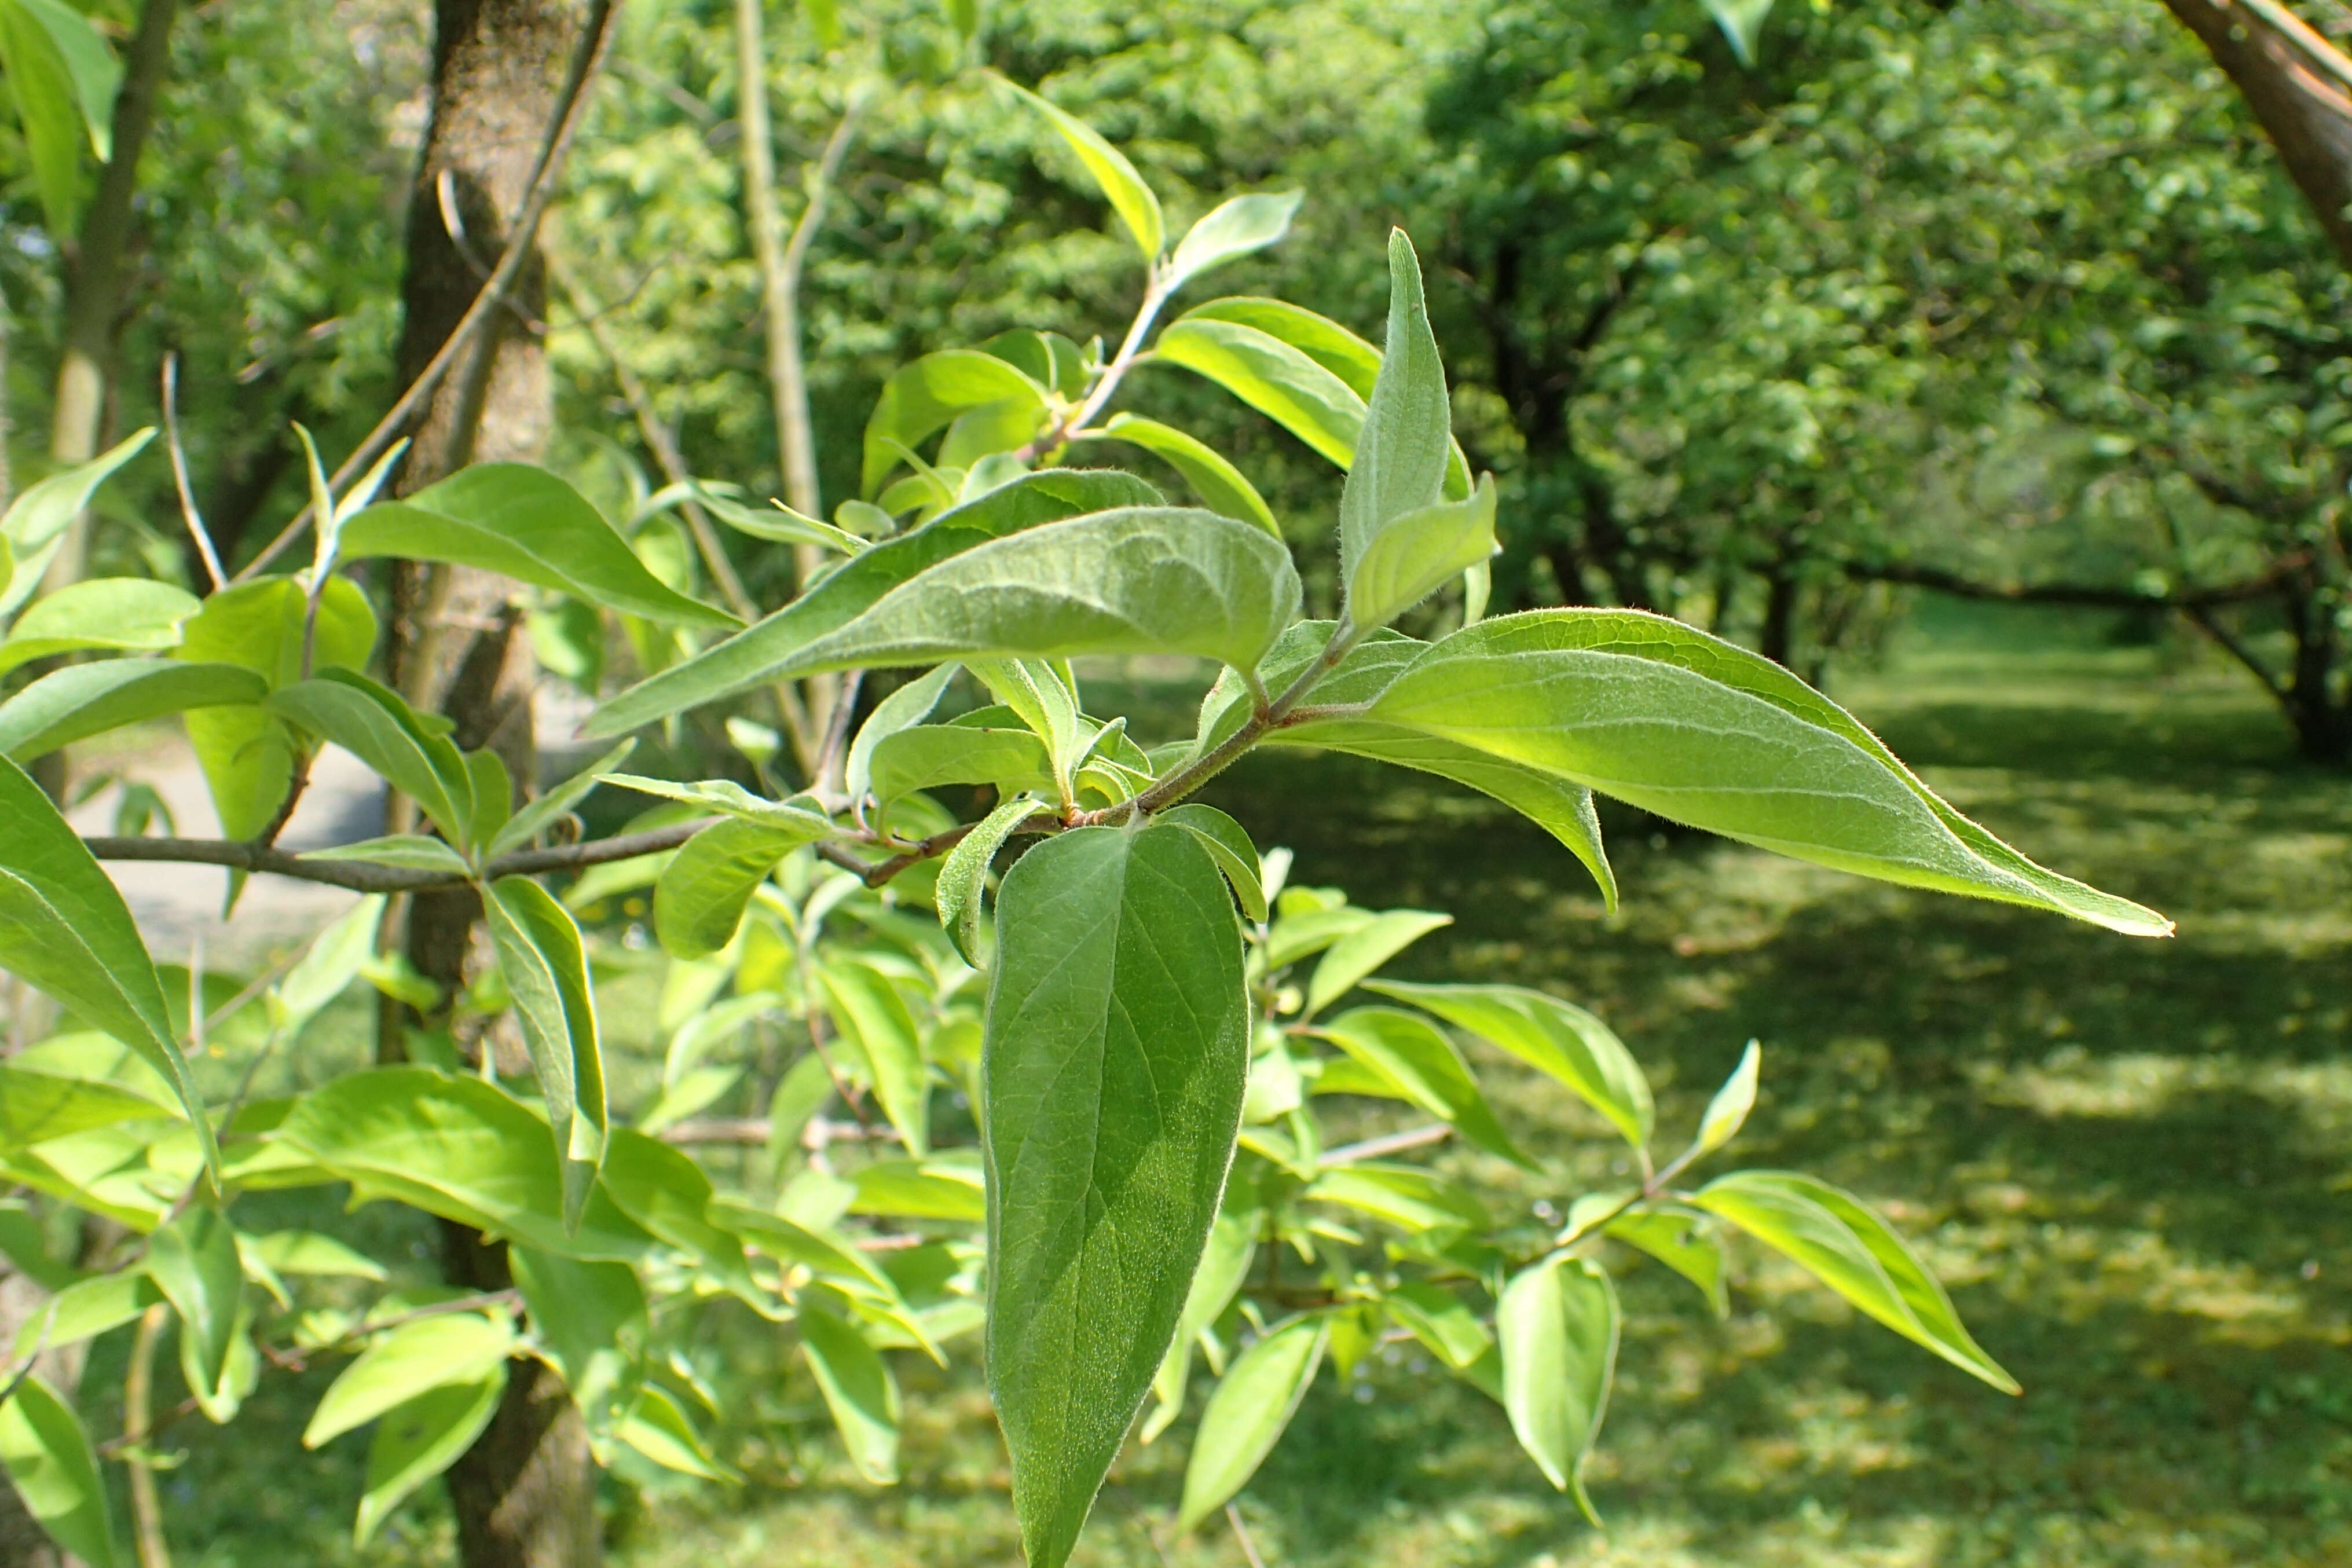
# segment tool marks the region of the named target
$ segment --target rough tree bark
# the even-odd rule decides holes
[[[581,8],[566,0],[436,0],[433,111],[409,207],[399,377],[415,380],[473,302],[524,203],[582,30]],[[465,1568],[591,1568],[602,1559],[593,1506],[594,1472],[582,1416],[557,1378],[535,1360],[511,1362],[506,1394],[488,1428],[446,1474]],[[393,572],[386,658],[389,679],[418,707],[446,713],[462,747],[497,750],[520,788],[534,778],[528,647],[517,631],[512,583],[485,572],[403,563]],[[544,318],[545,269],[533,257],[497,315],[438,388],[416,428],[395,489],[409,494],[475,461],[534,458],[542,452],[552,424],[552,390],[543,346],[531,324]],[[453,997],[476,957],[480,905],[469,889],[417,894],[409,903],[403,939],[413,963]],[[473,1232],[451,1226],[444,1239],[444,1270],[457,1283],[505,1278],[505,1250]],[[407,1017],[387,1015],[379,1055],[398,1060]],[[442,213],[445,180],[463,234],[453,234]]]

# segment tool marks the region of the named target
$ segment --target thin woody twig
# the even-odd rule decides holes
[[[245,841],[96,837],[83,840],[95,857],[107,860],[207,864],[347,888],[361,892],[409,892],[464,885],[474,879],[466,875],[380,866],[359,862],[310,859]],[[638,833],[540,849],[526,849],[494,858],[482,868],[481,879],[577,869],[676,847],[717,819],[706,818]]]
[[[162,399],[168,453],[183,518],[200,555],[215,592],[226,585],[222,563],[197,507],[191,484],[185,453],[180,433],[176,409],[178,356],[176,352],[165,354],[162,371]]]

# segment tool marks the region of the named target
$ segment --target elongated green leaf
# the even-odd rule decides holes
[[[972,659],[965,668],[1045,745],[1050,778],[1057,799],[1071,799],[1073,772],[1094,728],[1082,721],[1074,680],[1066,677],[1066,667],[1044,658]],[[986,725],[986,709],[958,717],[957,724]]]
[[[892,1160],[876,1162],[859,1168],[851,1178],[855,1191],[847,1210],[854,1214],[980,1224],[986,1213],[982,1182],[979,1172],[937,1161]]]
[[[1538,1168],[1507,1137],[1450,1039],[1421,1016],[1393,1009],[1369,1007],[1351,1010],[1325,1025],[1319,1034],[1394,1086],[1399,1096],[1451,1123],[1479,1146],[1528,1169]]]
[[[1241,471],[1213,448],[1185,432],[1154,420],[1121,412],[1103,427],[1099,438],[1126,441],[1160,456],[1176,468],[1205,507],[1223,515],[1260,527],[1279,539],[1282,530],[1266,502]]]
[[[741,1479],[715,1458],[677,1400],[660,1386],[648,1384],[640,1390],[631,1412],[616,1429],[616,1436],[639,1454],[667,1468],[717,1481],[736,1482]]]
[[[77,740],[157,717],[193,709],[258,702],[268,692],[267,683],[253,671],[226,663],[194,664],[164,659],[121,658],[71,666],[42,677],[0,705],[0,752],[25,763]]]
[[[1739,1130],[1755,1103],[1760,1063],[1759,1043],[1751,1038],[1733,1073],[1711,1100],[1704,1115],[1694,1146],[1701,1152],[1710,1152],[1727,1144]]]
[[[508,1376],[503,1361],[481,1382],[443,1384],[389,1411],[381,1419],[370,1445],[363,1492],[355,1524],[354,1543],[364,1544],[407,1496],[446,1468],[470,1447],[496,1413]]]
[[[599,1026],[581,934],[569,913],[541,887],[525,877],[506,877],[492,884],[483,903],[494,949],[530,1054],[562,1164],[564,1224],[576,1227],[604,1151],[608,1117]]]
[[[450,842],[462,846],[470,842],[475,804],[470,775],[456,744],[414,712],[396,692],[350,670],[331,669],[272,694],[264,709],[348,750],[416,803]]]
[[[1192,315],[1169,324],[1154,343],[1152,358],[1193,371],[1276,422],[1338,467],[1348,468],[1365,417],[1365,400],[1337,375],[1303,352],[1251,324]]]
[[[305,860],[361,863],[401,868],[434,871],[458,877],[469,875],[470,868],[467,860],[442,839],[420,835],[398,835],[363,840],[322,850],[307,851],[299,858]]]
[[[940,921],[967,963],[985,968],[982,928],[984,884],[988,870],[1003,844],[1024,821],[1040,811],[1037,802],[1017,798],[1003,801],[951,849],[943,862],[933,895]]]
[[[1193,1342],[1221,1317],[1244,1285],[1255,1256],[1263,1217],[1257,1208],[1227,1209],[1214,1222],[1181,1312],[1176,1334],[1153,1381],[1153,1394],[1159,1402],[1139,1430],[1140,1439],[1148,1445],[1181,1412]]]
[[[1504,1404],[1517,1439],[1556,1488],[1573,1493],[1580,1511],[1596,1526],[1601,1522],[1580,1478],[1580,1467],[1599,1430],[1613,1375],[1620,1328],[1620,1312],[1609,1276],[1595,1264],[1557,1254],[1515,1275],[1503,1293],[1496,1316],[1503,1369]]]
[[[694,834],[662,869],[656,881],[655,921],[656,937],[665,951],[680,959],[700,959],[721,950],[731,942],[754,892],[786,854],[821,835],[795,827],[731,817]]]
[[[1626,611],[1539,611],[1484,621],[1436,643],[1390,685],[1368,714],[1568,778],[1668,816],[1784,854],[1885,880],[2042,908],[2133,935],[2162,935],[2171,929],[2161,915],[2044,870],[1963,817],[1931,793],[1850,716],[1767,661],[1678,623]]]
[[[601,1190],[591,1194],[576,1229],[565,1224],[563,1175],[545,1121],[495,1085],[419,1068],[394,1068],[345,1074],[299,1100],[274,1133],[273,1141],[352,1184],[357,1196],[393,1198],[477,1229],[562,1256],[593,1260],[631,1261],[644,1255],[648,1234],[621,1213]]]
[[[146,1096],[115,1084],[40,1073],[9,1062],[0,1064],[0,1153],[119,1121],[152,1119],[169,1113]]]
[[[948,350],[928,354],[894,373],[886,383],[866,428],[862,492],[871,498],[906,453],[966,411],[1001,403],[1027,408],[1032,426],[1045,415],[1045,390],[1007,360],[976,350]]]
[[[1370,981],[1367,988],[1410,1003],[1486,1039],[1568,1086],[1604,1115],[1636,1149],[1645,1146],[1654,1123],[1654,1107],[1647,1081],[1630,1052],[1603,1022],[1586,1010],[1528,988],[1500,985],[1454,985]]]
[[[835,1029],[862,1050],[873,1071],[876,1093],[884,1113],[918,1159],[929,1152],[929,1080],[915,1018],[887,976],[872,965],[852,956],[832,956],[822,964],[820,978]]]
[[[1452,923],[1452,916],[1428,911],[1404,910],[1385,911],[1343,934],[1326,950],[1311,978],[1302,1016],[1308,1017],[1338,1000],[1402,950],[1423,936]]]
[[[750,1246],[782,1262],[800,1264],[854,1294],[872,1295],[896,1302],[899,1293],[887,1276],[866,1259],[850,1243],[816,1226],[805,1226],[788,1217],[724,1198],[714,1201],[710,1210],[712,1221],[740,1234]]]
[[[1155,505],[1162,497],[1143,480],[1118,472],[1051,469],[1025,476],[940,515],[907,533],[877,543],[828,574],[787,606],[727,640],[650,679],[595,710],[583,729],[590,736],[614,735],[690,707],[722,699],[776,678],[787,660],[811,641],[850,622],[893,589],[929,567],[986,542],[1061,519],[1121,507]]]
[[[923,573],[885,596],[856,619],[803,647],[774,672],[784,674],[956,659],[1117,654],[1192,654],[1251,668],[1297,613],[1300,588],[1288,552],[1278,541],[1257,529],[1212,512],[1190,509],[1139,508],[1099,513],[1045,525],[978,546]]]
[[[1407,1279],[1388,1291],[1381,1301],[1385,1311],[1451,1370],[1463,1373],[1489,1361],[1495,1351],[1494,1339],[1477,1315],[1453,1291],[1427,1280]]]
[[[198,1091],[182,1056],[156,973],[122,897],[45,794],[14,763],[0,761],[0,967],[66,1005],[85,1021],[121,1041],[166,1079],[192,1119],[205,1166],[217,1173],[218,1154]]]
[[[845,763],[845,788],[853,799],[865,795],[871,787],[873,755],[879,743],[921,722],[930,714],[959,667],[943,665],[892,691],[878,703],[852,742]]]
[[[1969,1336],[1938,1281],[1883,1219],[1850,1194],[1811,1176],[1791,1173],[1754,1171],[1735,1173],[1708,1184],[1690,1200],[1698,1207],[1720,1216],[1793,1259],[1865,1313],[1997,1389],[2017,1394],[2021,1387]]]
[[[252,1256],[278,1274],[331,1278],[353,1278],[383,1282],[389,1278],[383,1265],[332,1237],[311,1231],[282,1230],[250,1238]]]
[[[29,1513],[56,1543],[92,1568],[115,1568],[123,1561],[118,1553],[106,1492],[88,1436],[72,1407],[40,1376],[27,1376],[0,1408],[0,1460]]]
[[[897,1462],[901,1413],[900,1393],[886,1362],[856,1327],[823,1310],[803,1310],[799,1320],[803,1349],[854,1465],[866,1480],[877,1484],[894,1484],[898,1478]]]
[[[659,1239],[696,1258],[710,1278],[764,1315],[773,1315],[772,1300],[751,1279],[740,1239],[709,1218],[714,1191],[709,1179],[688,1154],[636,1130],[620,1129],[613,1131],[603,1174],[603,1185],[616,1207]]]
[[[511,1268],[535,1338],[557,1366],[594,1436],[608,1433],[621,1413],[617,1406],[630,1390],[635,1358],[642,1353],[649,1323],[647,1299],[633,1269],[619,1263],[579,1261],[525,1247],[510,1248]]]
[[[316,1448],[436,1387],[449,1384],[479,1384],[515,1352],[519,1342],[510,1318],[465,1310],[416,1319],[380,1334],[334,1381],[320,1398],[301,1437],[305,1447]]]
[[[1497,551],[1494,528],[1496,496],[1491,476],[1483,476],[1476,489],[1465,500],[1440,500],[1397,516],[1373,534],[1363,546],[1349,581],[1349,615],[1360,625],[1384,625],[1467,570],[1483,566]]]
[[[164,1299],[143,1267],[135,1267],[68,1284],[20,1326],[9,1353],[14,1358],[27,1358],[45,1351],[61,1350],[134,1321],[148,1307]]]
[[[1191,1530],[1241,1490],[1281,1436],[1312,1383],[1328,1339],[1328,1321],[1320,1313],[1297,1317],[1274,1328],[1235,1360],[1207,1404],[1188,1465],[1175,1527],[1180,1533]]]
[[[0,674],[31,660],[80,649],[160,651],[178,646],[181,624],[201,607],[198,599],[171,584],[139,578],[96,578],[71,584],[33,602],[0,643]]]
[[[344,560],[384,556],[474,566],[656,622],[731,629],[740,624],[727,613],[682,595],[656,578],[596,508],[556,475],[526,463],[477,464],[399,501],[377,502],[343,524],[339,546]]]
[[[155,433],[152,426],[136,432],[98,458],[47,477],[25,489],[0,517],[0,537],[9,544],[13,563],[5,579],[0,581],[0,618],[10,616],[37,591],[66,529],[87,506],[99,486],[144,448]]]
[[[610,773],[633,752],[635,743],[633,738],[624,742],[583,769],[521,807],[489,840],[484,853],[492,858],[528,846],[576,806]]]
[[[1393,616],[1370,613],[1404,592],[1444,551],[1394,544],[1382,552],[1377,581],[1360,583],[1368,552],[1382,534],[1440,500],[1448,448],[1450,412],[1444,373],[1423,301],[1419,264],[1410,242],[1400,228],[1390,236],[1391,296],[1386,349],[1342,492],[1339,512],[1341,570],[1350,617],[1360,627],[1383,624]],[[1460,530],[1451,523],[1427,522],[1421,526],[1451,533]],[[1491,500],[1485,515],[1485,539],[1491,548]],[[1440,582],[1470,563],[1466,560],[1436,575]]]
[[[220,1211],[197,1205],[152,1233],[146,1270],[178,1315],[181,1365],[188,1386],[216,1421],[226,1418],[214,1406],[237,1332],[237,1311],[243,1297],[244,1277],[233,1227]]]
[[[1179,321],[1223,321],[1252,327],[1297,349],[1340,380],[1360,399],[1370,398],[1383,359],[1381,351],[1345,327],[1312,310],[1281,300],[1238,295],[1213,300],[1187,311]]]
[[[1179,243],[1165,271],[1162,286],[1171,291],[1207,270],[1271,246],[1283,238],[1304,196],[1303,191],[1276,194],[1247,195],[1229,199],[1198,220]]]
[[[304,955],[272,991],[272,1020],[277,1027],[293,1033],[334,1001],[374,955],[374,943],[386,901],[381,894],[364,898],[320,934]]]
[[[106,38],[87,16],[59,0],[11,0],[17,12],[43,31],[62,64],[70,84],[76,120],[75,135],[86,139],[93,154],[102,163],[112,161],[112,108],[122,69]],[[71,229],[59,229],[59,238]]]
[[[695,805],[766,826],[793,831],[814,837],[830,830],[831,822],[808,795],[780,802],[760,796],[729,779],[680,782],[616,773],[602,774],[600,781],[639,793]]]
[[[1029,789],[1046,790],[1052,785],[1052,763],[1045,743],[1028,730],[993,729],[955,724],[914,726],[887,738],[874,750],[870,784],[875,798],[886,805],[906,795],[950,784],[988,784],[1007,795]]]
[[[1674,1205],[1659,1205],[1629,1211],[1607,1221],[1602,1232],[1640,1250],[1688,1279],[1706,1296],[1717,1319],[1727,1318],[1729,1310],[1725,1280],[1725,1258],[1719,1243],[1698,1227],[1704,1216],[1691,1210]],[[1575,1226],[1576,1215],[1571,1210],[1570,1226]]]
[[[1775,0],[1704,0],[1706,6],[1719,26],[1741,65],[1751,68],[1755,65],[1762,26],[1773,5]]]
[[[1185,828],[1198,837],[1233,889],[1246,919],[1263,923],[1270,913],[1265,889],[1260,858],[1246,830],[1227,814],[1201,803],[1185,803],[1158,815],[1157,821]]]
[[[82,135],[73,100],[71,78],[65,62],[30,12],[13,4],[0,5],[0,64],[23,135],[26,154],[51,234],[63,237],[76,233],[80,202],[79,163]]]
[[[1239,934],[1223,877],[1191,831],[1157,825],[1139,830],[1080,829],[1045,841],[1008,872],[999,900],[999,952],[992,976],[983,1073],[989,1190],[987,1371],[1013,1462],[1014,1498],[1031,1563],[1060,1568],[1171,1339],[1215,1211],[1239,1121],[1249,1046]]]
[[[1349,1207],[1415,1232],[1485,1226],[1490,1217],[1469,1188],[1445,1176],[1419,1167],[1368,1162],[1328,1168],[1307,1187],[1305,1196]]]
[[[1004,84],[1019,98],[1045,117],[1074,151],[1122,221],[1148,263],[1158,263],[1165,244],[1164,219],[1157,197],[1123,154],[1087,124],[1034,92],[1007,80]]]

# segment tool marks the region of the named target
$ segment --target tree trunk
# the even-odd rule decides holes
[[[61,465],[79,464],[96,456],[104,420],[116,335],[123,314],[138,163],[169,63],[170,37],[178,0],[145,0],[129,51],[123,80],[113,108],[111,160],[101,169],[96,195],[85,216],[67,268],[64,326],[49,453]],[[76,520],[49,566],[47,582],[52,588],[78,581],[85,574],[88,552],[87,519]]]
[[[1775,563],[1764,575],[1767,587],[1767,597],[1759,638],[1759,652],[1764,657],[1791,670],[1798,604],[1799,583],[1788,562]]]
[[[399,379],[415,380],[474,301],[525,203],[535,163],[556,115],[581,20],[568,0],[436,0],[433,111],[409,207]],[[594,1473],[582,1416],[561,1383],[534,1361],[510,1362],[506,1394],[488,1429],[447,1473],[464,1568],[591,1568],[602,1559],[593,1506]],[[460,746],[497,750],[520,790],[534,782],[529,658],[508,579],[475,570],[399,563],[392,573],[387,675],[414,705],[449,716]],[[532,257],[500,310],[440,384],[418,426],[394,490],[408,495],[476,461],[532,458],[542,453],[552,424],[552,390],[543,346],[530,324],[544,318],[545,268]],[[453,997],[476,954],[480,903],[468,889],[414,898],[401,934],[413,963]],[[462,1229],[445,1242],[445,1268],[454,1282],[471,1285],[506,1275],[504,1248]],[[404,1016],[388,1011],[379,1057],[400,1059]],[[442,215],[445,180],[463,234],[452,234]]]
[[[2327,61],[2345,62],[2344,55],[2282,6],[2238,0],[2165,0],[2170,9],[2199,38],[2239,90],[2281,155],[2284,165],[2342,259],[2352,267],[2352,71],[2337,70]]]

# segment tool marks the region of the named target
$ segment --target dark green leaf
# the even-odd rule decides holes
[[[1022,798],[1003,801],[956,844],[943,861],[933,896],[940,922],[967,963],[984,968],[982,922],[985,880],[990,866],[1004,843],[1023,823],[1044,809],[1037,803]]]
[[[1185,803],[1158,815],[1157,821],[1188,829],[1199,838],[1234,889],[1247,920],[1263,923],[1270,913],[1265,891],[1261,859],[1246,830],[1227,814],[1201,803]]]
[[[991,729],[958,724],[916,725],[887,738],[874,749],[869,783],[875,798],[886,805],[906,795],[950,784],[990,784],[1007,795],[1032,789],[1048,790],[1053,783],[1052,763],[1044,741],[1027,730]]]
[[[1263,1216],[1256,1208],[1225,1208],[1215,1220],[1187,1296],[1175,1335],[1153,1381],[1153,1394],[1159,1402],[1139,1430],[1140,1440],[1150,1444],[1181,1411],[1193,1342],[1223,1315],[1246,1279],[1255,1251]]]
[[[350,670],[333,669],[276,692],[264,703],[264,709],[346,749],[415,802],[452,844],[470,845],[475,807],[471,777],[462,754],[443,731],[417,716],[396,692]]]
[[[1391,231],[1389,246],[1391,294],[1386,348],[1342,492],[1339,512],[1341,571],[1350,617],[1360,628],[1383,624],[1393,616],[1371,613],[1402,592],[1409,579],[1419,580],[1401,558],[1386,562],[1380,583],[1359,584],[1364,563],[1376,540],[1408,516],[1433,507],[1440,499],[1448,453],[1450,410],[1442,363],[1427,318],[1417,257],[1402,229]],[[1391,547],[1383,556],[1435,559],[1440,554]],[[1486,512],[1486,539],[1491,546],[1491,499]],[[1374,588],[1381,590],[1359,610],[1359,603]]]
[[[654,574],[594,506],[557,476],[533,465],[488,462],[468,468],[401,500],[377,503],[353,516],[342,528],[340,548],[344,560],[388,556],[477,567],[660,623],[733,629],[739,623],[730,615],[674,592]]]
[[[984,1143],[989,1173],[987,1373],[1013,1459],[1014,1497],[1031,1563],[1059,1568],[1171,1342],[1214,1214],[1239,1121],[1249,1046],[1239,931],[1223,877],[1193,834],[1179,827],[1081,829],[1046,840],[1008,872],[1001,894],[984,1058]]]
[[[128,1046],[165,1079],[192,1119],[205,1165],[217,1173],[218,1155],[203,1102],[182,1056],[157,974],[122,897],[45,794],[15,764],[0,758],[0,822],[8,826],[0,841],[0,967],[66,1005],[84,1020]]]
[[[576,1227],[604,1153],[609,1120],[598,1021],[581,935],[570,915],[544,889],[525,877],[506,877],[490,885],[484,905],[492,943],[532,1060],[562,1164],[564,1224]]]
[[[873,757],[877,747],[887,739],[922,722],[930,714],[959,667],[945,664],[898,688],[877,703],[851,744],[845,764],[845,788],[852,800],[865,795],[871,787]]]

